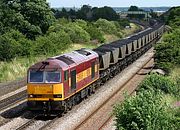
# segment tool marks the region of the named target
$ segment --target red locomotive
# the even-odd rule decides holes
[[[91,93],[95,90],[93,86],[89,87],[86,87],[99,79],[99,72],[98,68],[99,64],[98,55],[97,53],[91,50],[85,49],[80,49],[82,50],[77,50],[67,54],[65,54],[50,58],[44,61],[38,63],[30,67],[31,68],[27,71],[29,72],[28,79],[28,105],[31,110],[58,110],[69,109],[77,102],[82,98]]]

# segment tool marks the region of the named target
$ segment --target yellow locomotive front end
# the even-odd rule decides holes
[[[38,68],[30,68],[28,72],[28,82],[27,87],[28,99],[27,106],[28,104],[28,109],[31,110],[49,111],[54,110],[61,110],[62,102],[64,98],[64,94],[61,71],[60,69],[55,69],[57,70],[51,69],[45,69],[37,67]]]

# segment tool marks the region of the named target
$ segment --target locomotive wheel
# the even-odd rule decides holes
[[[114,74],[112,73],[111,72],[109,77],[112,78],[114,77]]]
[[[118,70],[115,70],[114,73],[114,75],[117,75],[119,73]]]
[[[89,89],[87,87],[86,92],[86,94],[85,99],[89,97]]]
[[[65,101],[64,106],[64,112],[65,114],[68,110],[68,105]]]
[[[72,101],[71,99],[70,99],[67,104],[68,104],[67,108],[68,106],[68,110],[71,110],[73,106]]]
[[[76,99],[74,95],[72,98],[72,106],[74,106],[78,103],[76,103]]]
[[[93,93],[93,87],[92,85],[89,87],[88,94],[90,97]]]

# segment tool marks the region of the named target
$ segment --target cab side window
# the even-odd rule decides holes
[[[95,76],[95,62],[92,62],[91,65],[91,78],[93,79]]]
[[[64,72],[64,81],[67,81],[69,76],[68,75],[68,70],[67,70],[65,71]]]

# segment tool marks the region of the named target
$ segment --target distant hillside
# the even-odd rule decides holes
[[[164,12],[168,11],[171,7],[140,7],[140,9],[142,9],[146,11],[150,11],[151,9],[155,12]],[[116,12],[127,11],[128,11],[129,7],[113,7],[113,8]]]
[[[151,8],[154,12],[164,12],[168,11],[171,7],[139,7],[142,9],[146,11],[150,11]],[[116,12],[127,11],[129,8],[130,7],[112,7]],[[54,9],[62,10],[62,8],[64,8],[68,11],[71,9],[76,10],[76,11],[80,9],[81,8],[73,7],[58,7],[60,8],[56,8]]]

